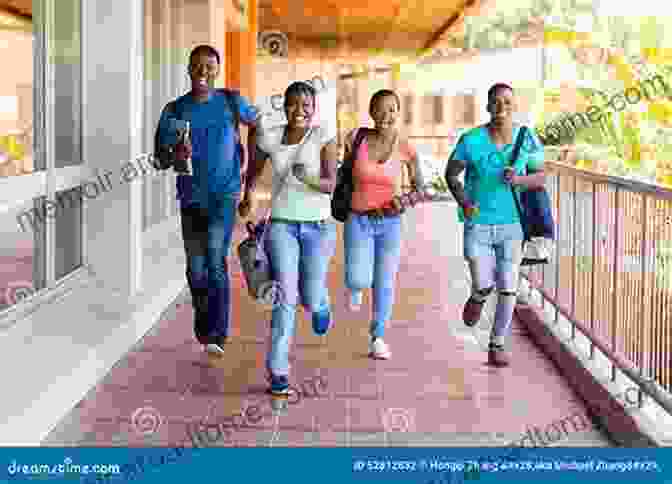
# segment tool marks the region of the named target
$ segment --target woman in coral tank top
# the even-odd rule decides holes
[[[398,196],[402,194],[402,165],[406,164],[410,169],[411,181],[414,185],[417,166],[417,153],[399,133],[396,126],[400,110],[400,100],[394,91],[380,90],[371,97],[369,112],[376,128],[368,129],[358,146],[353,146],[357,129],[347,135],[345,144],[346,158],[354,149],[356,153],[352,170],[354,184],[351,206],[352,210],[345,224],[344,236],[345,252],[345,283],[348,290],[349,306],[352,311],[360,310],[364,289],[373,287],[373,315],[370,326],[369,356],[376,359],[388,359],[391,355],[389,347],[383,340],[385,327],[392,314],[394,300],[396,276],[399,264],[401,244],[401,214],[405,208],[398,201]]]

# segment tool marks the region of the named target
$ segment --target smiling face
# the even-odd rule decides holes
[[[286,99],[285,111],[288,123],[291,128],[309,128],[315,109],[315,99],[309,94],[302,93],[300,94],[290,94]]]
[[[399,106],[395,97],[391,95],[386,95],[376,100],[375,104],[372,107],[370,114],[375,124],[376,129],[383,131],[393,129],[396,125],[399,113]]]
[[[487,109],[491,116],[493,121],[500,123],[510,121],[511,122],[515,106],[514,93],[509,89],[501,88],[496,90],[494,94],[490,98],[488,102]]]
[[[192,86],[192,92],[197,95],[203,95],[208,93],[210,89],[214,87],[214,80],[218,77],[220,66],[217,60],[216,56],[203,52],[198,52],[192,57],[189,68],[189,74]]]

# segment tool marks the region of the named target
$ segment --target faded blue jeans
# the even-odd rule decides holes
[[[337,233],[335,224],[329,221],[311,222],[272,221],[267,236],[267,247],[275,281],[279,282],[280,296],[272,311],[271,332],[271,343],[266,362],[267,368],[275,376],[288,376],[290,367],[289,360],[289,351],[295,328],[296,312],[299,301],[309,312],[321,314],[330,311],[330,302],[326,282],[330,261],[334,253]]]
[[[373,287],[373,315],[370,327],[370,336],[383,338],[386,324],[392,316],[395,294],[396,276],[398,271],[401,251],[401,216],[378,218],[351,213],[345,225],[344,233],[345,255],[345,284],[350,291],[355,292]]]
[[[194,330],[197,340],[203,344],[213,343],[221,344],[228,335],[230,312],[230,284],[227,260],[236,219],[237,197],[233,196],[222,199],[210,201],[208,209],[193,205],[181,208],[181,221],[183,238],[187,259],[187,280],[191,291],[194,310]]]
[[[491,336],[491,341],[497,344],[504,344],[504,340],[509,334],[516,300],[516,296],[522,251],[523,233],[520,223],[496,225],[482,225],[466,220],[464,224],[464,254],[470,270],[472,282],[472,297],[484,299],[496,287],[498,294],[498,299]]]

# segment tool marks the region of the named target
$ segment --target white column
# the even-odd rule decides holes
[[[84,157],[92,169],[104,173],[110,173],[109,191],[101,200],[90,203],[86,212],[86,231],[88,258],[96,269],[97,274],[111,289],[130,297],[140,291],[142,246],[140,174],[135,182],[128,183],[122,177],[121,166],[140,155],[142,146],[142,1],[138,0],[88,0],[85,11],[82,38],[85,45],[83,77],[87,99],[83,106],[83,121],[87,127]]]

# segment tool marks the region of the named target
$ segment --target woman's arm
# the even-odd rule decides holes
[[[338,154],[338,148],[336,138],[324,145],[321,150],[320,175],[319,180],[314,180],[306,174],[304,165],[294,165],[293,171],[296,177],[305,184],[314,190],[327,194],[331,194],[336,186]]]

